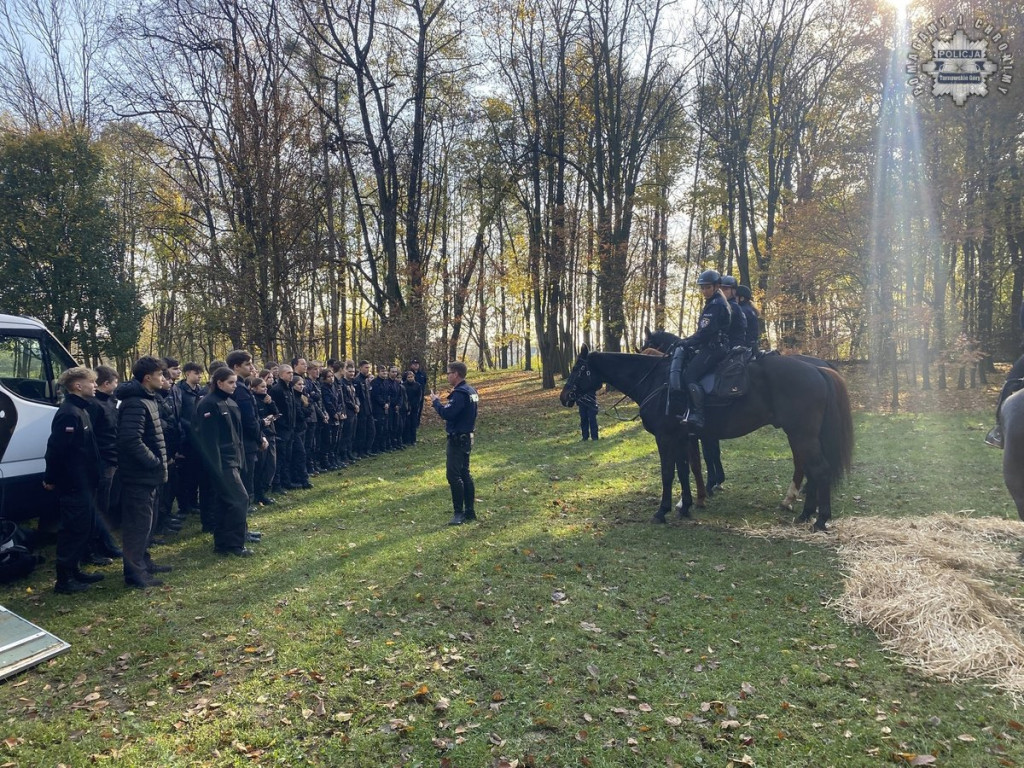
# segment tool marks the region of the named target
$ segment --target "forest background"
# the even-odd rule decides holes
[[[251,348],[259,359],[364,357],[382,362],[422,356],[433,366],[460,357],[484,367],[542,369],[545,388],[566,371],[581,340],[608,350],[634,350],[647,326],[689,333],[698,313],[693,278],[703,268],[716,268],[753,287],[771,346],[867,364],[897,406],[901,389],[983,384],[995,360],[1015,358],[1024,279],[1023,85],[1006,68],[961,106],[927,92],[913,96],[908,53],[960,25],[1020,61],[1024,16],[1020,3],[914,3],[908,10],[879,0],[364,0],[0,0],[0,309],[39,316],[87,365],[106,360],[124,369],[141,352],[207,363],[231,348]]]

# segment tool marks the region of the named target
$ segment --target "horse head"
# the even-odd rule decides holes
[[[678,336],[669,332],[660,329],[653,332],[646,328],[646,336],[643,347],[656,349],[664,353],[670,352],[680,340]]]
[[[573,407],[579,395],[594,392],[600,387],[600,381],[593,374],[588,364],[589,348],[585,343],[581,348],[579,355],[576,360],[559,396],[561,404],[566,407]]]

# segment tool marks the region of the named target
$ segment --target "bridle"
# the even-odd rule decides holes
[[[627,422],[634,421],[641,417],[643,408],[656,397],[660,396],[661,392],[669,387],[667,382],[655,389],[638,404],[638,413],[628,418],[619,415],[618,408],[625,401],[631,399],[628,395],[623,395],[613,404],[604,410],[599,407],[599,413],[603,411],[610,412],[618,421]],[[577,370],[578,376],[573,381],[567,393],[574,403],[576,399],[577,383],[579,376],[585,375],[589,377],[593,375],[586,362],[584,360],[582,370]],[[657,370],[657,366],[653,366],[637,382],[638,386],[642,384]]]

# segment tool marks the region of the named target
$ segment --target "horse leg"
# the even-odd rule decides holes
[[[697,437],[693,435],[688,435],[687,440],[687,452],[689,464],[689,470],[693,475],[697,493],[696,502],[697,506],[703,508],[708,494],[703,475],[699,442]],[[682,498],[675,508],[681,512],[683,505]]]
[[[656,439],[660,463],[662,486],[662,495],[659,508],[651,520],[655,523],[666,523],[665,516],[671,507],[673,486],[676,469],[676,457],[678,452],[671,439],[666,439],[659,435]]]
[[[690,464],[686,458],[680,453],[677,462],[677,471],[682,489],[682,497],[677,507],[678,514],[680,519],[687,519],[691,518],[691,510],[693,503],[689,480],[689,474]]]
[[[709,466],[708,477],[708,485],[714,487],[716,492],[721,491],[725,480],[725,475],[723,466],[721,460],[721,445],[719,440],[715,439],[708,439],[704,441],[705,458]]]
[[[831,490],[832,480],[831,469],[821,450],[820,442],[816,440],[809,444],[809,450],[801,451],[799,455],[803,457],[806,468],[807,482],[804,506],[798,521],[806,523],[817,510],[817,516],[813,527],[815,531],[822,532],[827,531],[826,524],[831,517]]]
[[[787,435],[793,456],[794,469],[791,483],[782,502],[781,501],[780,507],[791,512],[794,511],[794,505],[800,493],[800,489],[804,478],[803,464],[800,456],[792,438]]]

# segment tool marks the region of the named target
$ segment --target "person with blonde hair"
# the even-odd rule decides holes
[[[89,413],[89,403],[95,395],[97,374],[88,368],[76,367],[64,371],[58,382],[65,392],[65,399],[54,415],[46,451],[43,487],[58,494],[60,521],[57,537],[55,592],[69,594],[88,590],[91,584],[104,579],[102,574],[81,572],[80,565],[92,536],[95,517],[95,495],[101,475],[101,459]]]

